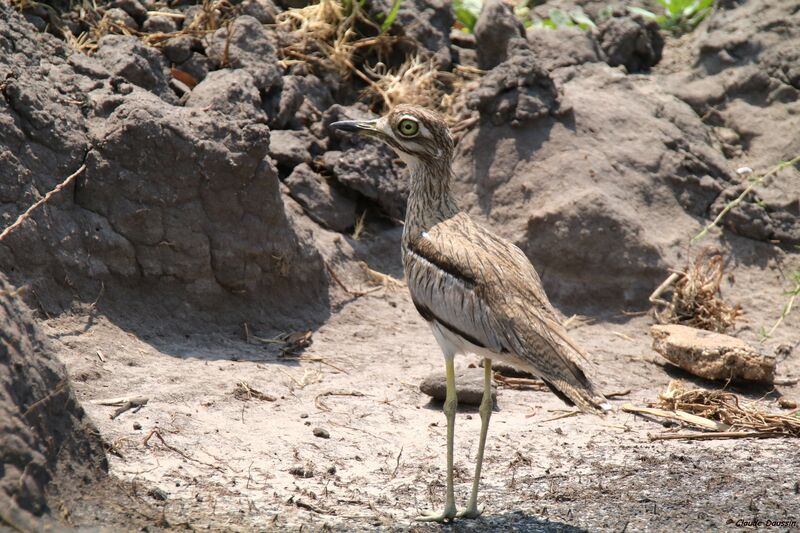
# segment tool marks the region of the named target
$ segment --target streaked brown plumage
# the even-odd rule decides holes
[[[448,420],[448,491],[445,512],[422,517],[427,520],[449,520],[457,516],[474,517],[480,514],[476,501],[484,445],[491,409],[489,392],[491,359],[499,359],[539,375],[558,396],[586,411],[600,411],[607,408],[606,402],[586,374],[587,360],[583,351],[571,340],[543,290],[539,276],[523,252],[513,244],[476,224],[458,206],[451,192],[454,143],[444,120],[434,112],[416,106],[399,105],[384,117],[371,121],[349,121],[334,123],[333,127],[375,136],[390,145],[408,165],[411,173],[411,184],[402,242],[403,263],[412,300],[420,313],[430,324],[433,332],[444,353],[448,372],[448,398],[444,404]],[[456,354],[473,353],[486,358],[485,391],[481,409],[482,426],[473,491],[467,509],[458,515],[455,510],[452,485],[452,430],[456,405],[452,361]]]

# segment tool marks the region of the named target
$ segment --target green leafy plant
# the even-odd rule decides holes
[[[593,20],[579,7],[568,11],[556,9],[551,9],[548,14],[549,16],[543,19],[536,17],[530,17],[529,13],[523,17],[523,24],[527,27],[531,27],[555,29],[559,28],[576,26],[583,30],[597,27]]]
[[[661,27],[676,33],[681,33],[693,30],[711,11],[714,5],[714,0],[656,0],[664,9],[663,14],[657,14],[644,8],[629,6],[627,8],[629,12],[640,15],[647,19],[655,20]]]
[[[474,27],[480,14],[483,4],[482,0],[453,0],[453,7],[456,18],[457,24],[462,30],[470,33],[474,31]]]

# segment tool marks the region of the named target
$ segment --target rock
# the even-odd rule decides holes
[[[147,17],[147,10],[139,0],[114,0],[109,4],[114,8],[119,8],[123,10],[139,23],[143,23]]]
[[[188,60],[181,64],[180,65],[180,69],[191,75],[197,82],[202,82],[207,75],[211,67],[211,61],[205,56],[197,52],[193,52]]]
[[[284,182],[293,198],[301,204],[312,219],[334,231],[343,232],[352,227],[356,218],[356,205],[354,201],[331,185],[321,176],[315,172],[304,162],[293,169],[291,174]]]
[[[246,300],[250,322],[260,313],[265,323],[284,320],[291,308],[298,309],[310,302],[327,302],[327,277],[318,252],[310,240],[312,221],[285,210],[278,173],[266,157],[271,137],[258,102],[259,92],[244,80],[241,93],[230,89],[228,109],[211,99],[203,103],[222,110],[175,106],[114,74],[130,60],[144,69],[161,72],[165,61],[158,51],[141,45],[135,37],[109,36],[98,53],[103,59],[76,54],[55,38],[36,35],[13,10],[0,3],[0,74],[4,85],[0,102],[0,219],[6,225],[85,162],[87,168],[68,189],[49,200],[46,208],[35,212],[21,229],[8,235],[0,245],[0,269],[31,288],[36,303],[47,312],[60,313],[78,298],[96,298],[101,283],[109,302],[117,302],[123,315],[134,316],[120,308],[139,305],[150,309],[140,320],[153,320],[148,329],[160,327],[159,313],[196,328],[197,320],[236,320]],[[115,63],[109,48],[127,48],[135,52]],[[242,69],[236,79],[247,79],[250,75]],[[202,87],[194,102],[202,101]]]
[[[148,17],[142,26],[142,30],[147,33],[171,33],[177,31],[177,26],[175,20],[171,17],[159,15]]]
[[[487,73],[481,80],[478,88],[469,95],[467,102],[470,108],[477,110],[496,125],[510,122],[512,126],[518,126],[550,114],[558,113],[560,108],[559,95],[552,78],[540,65],[524,39],[519,38],[512,42],[513,53],[508,59]]]
[[[95,56],[112,74],[123,78],[133,84],[153,92],[171,102],[176,100],[168,85],[165,71],[166,67],[162,54],[157,50],[143,44],[136,36],[112,35],[106,35],[99,42]]]
[[[512,45],[512,41],[517,38],[523,38],[525,34],[525,29],[522,23],[514,14],[509,6],[501,0],[489,0],[484,3],[479,17],[474,27],[478,64],[479,68],[489,70],[506,61],[510,55],[509,49]]]
[[[244,15],[238,17],[230,24],[216,31],[210,38],[206,51],[209,58],[218,68],[243,68],[253,76],[257,87],[261,91],[267,91],[273,87],[279,87],[281,83],[281,72],[277,64],[277,58],[269,37],[266,31],[259,21],[250,16]]]
[[[697,329],[680,325],[652,325],[650,332],[653,339],[653,349],[673,364],[699,377],[714,380],[735,380],[772,383],[774,378],[775,357],[763,355],[743,341],[727,335]]]
[[[553,29],[530,27],[525,34],[534,56],[541,65],[549,71],[560,67],[602,61],[602,53],[593,33],[574,27],[564,27]]]
[[[297,477],[304,478],[312,478],[314,475],[314,469],[312,464],[308,463],[304,465],[296,465],[290,468],[289,473]]]
[[[660,34],[658,25],[654,20],[647,21],[639,15],[630,15],[624,10],[617,10],[608,18],[599,24],[597,39],[611,66],[624,65],[629,72],[639,72],[644,71],[655,65],[661,60],[664,41]]]
[[[282,272],[277,257],[294,264],[291,277],[311,275],[293,297],[298,298],[323,278],[319,257],[314,249],[300,243],[284,213],[276,170],[265,160],[269,142],[268,127],[249,116],[197,113],[196,109],[165,106],[145,91],[135,91],[116,107],[107,119],[93,127],[91,133],[96,150],[90,153],[83,182],[76,195],[76,204],[107,219],[128,244],[125,253],[137,266],[128,276],[153,280],[166,277],[188,286],[187,290],[202,300],[221,297],[220,288],[244,295],[268,286],[273,293],[278,286],[266,278],[273,276],[283,286],[288,280]],[[145,159],[129,149],[132,144],[148,151]]]
[[[346,187],[363,195],[377,204],[391,217],[400,220],[404,219],[408,189],[407,178],[392,164],[396,154],[381,142],[370,140],[372,142],[363,142],[361,147],[348,149],[342,152],[336,151],[325,152],[322,159],[323,166],[337,181]]]
[[[450,0],[406,0],[401,3],[392,27],[392,32],[409,37],[393,45],[393,49],[410,53],[420,53],[424,56],[430,56],[438,69],[447,70],[451,64],[451,60],[449,34],[455,19]],[[374,9],[387,15],[394,4],[394,0],[372,0],[371,4]]]
[[[46,335],[41,332],[29,310],[14,296],[18,291],[0,274],[0,391],[0,453],[3,465],[0,469],[0,505],[2,509],[4,529],[19,531],[57,531],[64,526],[44,527],[47,523],[39,518],[48,515],[61,504],[67,492],[78,489],[90,482],[104,478],[107,474],[108,464],[99,434],[77,400],[63,365],[58,359]]]
[[[252,76],[247,71],[240,69],[233,70],[223,69],[210,72],[206,78],[193,89],[185,103],[187,108],[201,108],[216,111],[234,117],[249,117],[266,121],[266,117],[261,108],[261,98]]]
[[[245,0],[241,5],[242,13],[251,16],[263,24],[275,24],[275,18],[280,11],[272,0]]]
[[[319,438],[328,439],[330,438],[330,435],[328,431],[322,428],[317,427],[313,429],[313,435]]]
[[[503,362],[497,361],[492,361],[492,371],[497,372],[506,377],[522,378],[529,379],[539,379],[536,375]],[[482,368],[484,367],[484,359],[480,359],[478,366]]]
[[[125,11],[119,8],[111,8],[106,11],[104,17],[106,19],[110,22],[135,30],[139,30],[139,24]]]
[[[157,487],[154,487],[148,490],[147,495],[158,501],[166,501],[169,497],[169,493]]]
[[[480,405],[483,396],[484,386],[484,373],[482,369],[468,368],[467,369],[457,370],[455,378],[457,396],[459,404],[470,405]],[[420,385],[420,391],[436,400],[444,401],[446,396],[446,377],[444,373],[440,372],[436,372],[424,378]],[[492,401],[496,403],[496,385],[492,382],[491,389]]]
[[[778,398],[778,406],[782,409],[796,409],[798,405],[797,401],[787,398]]]
[[[767,170],[778,162],[800,152],[800,138],[784,135],[788,131],[800,131],[800,87],[797,83],[798,64],[797,55],[800,48],[800,27],[796,23],[795,4],[790,0],[781,0],[763,5],[744,3],[729,10],[715,10],[693,35],[696,61],[693,68],[664,77],[664,84],[668,91],[685,101],[701,116],[707,115],[711,124],[729,131],[722,141],[726,154],[755,169]],[[768,186],[757,186],[753,194],[729,212],[723,220],[727,229],[739,235],[756,240],[779,241],[788,244],[800,244],[800,167],[786,167]],[[743,189],[737,184],[728,184],[713,207],[702,215],[710,219],[718,214],[722,207]],[[756,17],[761,22],[755,26],[751,23]]]
[[[171,38],[165,41],[161,48],[164,55],[171,63],[178,64],[184,63],[192,57],[192,50],[194,43],[194,38],[187,35],[179,35],[179,36]]]
[[[289,172],[301,163],[310,163],[313,157],[322,152],[322,146],[319,140],[306,131],[299,130],[272,130],[272,141],[270,147],[270,155],[276,162],[280,169]]]

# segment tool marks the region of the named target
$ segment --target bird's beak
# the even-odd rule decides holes
[[[378,119],[371,120],[352,120],[338,121],[330,124],[330,128],[344,131],[362,133],[360,134],[374,135],[380,132],[377,126]]]

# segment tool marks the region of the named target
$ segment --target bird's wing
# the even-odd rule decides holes
[[[587,361],[583,351],[570,339],[543,291],[539,277],[523,252],[513,244],[492,234],[474,223],[466,214],[460,213],[451,218],[439,223],[426,232],[409,240],[404,260],[409,288],[416,307],[427,320],[434,320],[476,345],[498,353],[513,354],[553,387],[564,394],[578,406],[587,409],[596,409],[604,400],[585,375],[584,368]]]

